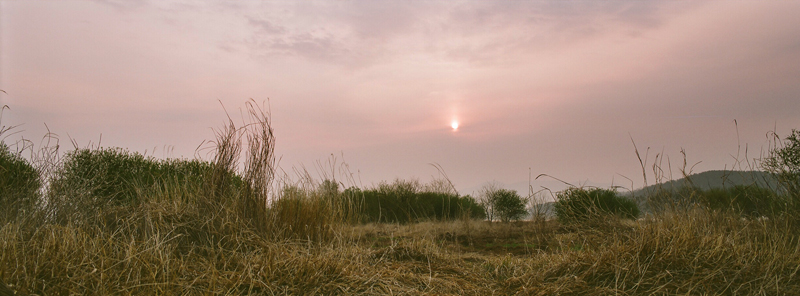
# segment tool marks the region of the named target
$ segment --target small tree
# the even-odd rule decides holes
[[[800,202],[800,131],[793,129],[791,134],[782,142],[776,134],[773,148],[771,146],[768,153],[761,165],[763,169],[775,175],[788,196],[795,202]]]
[[[518,220],[524,217],[527,213],[525,206],[525,200],[514,190],[501,189],[495,192],[496,197],[495,202],[495,210],[499,219],[503,222],[508,222],[512,220]]]
[[[493,221],[496,217],[495,212],[496,196],[494,193],[500,189],[495,183],[491,183],[482,187],[479,192],[480,205],[484,208],[485,216],[489,221]]]
[[[526,202],[515,190],[499,189],[495,184],[490,184],[481,189],[481,204],[484,208],[488,220],[492,221],[497,218],[503,222],[508,222],[514,220],[518,220],[524,217],[527,213],[525,206]]]

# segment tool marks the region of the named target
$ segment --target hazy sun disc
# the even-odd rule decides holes
[[[454,131],[458,129],[459,125],[459,123],[458,122],[454,120],[453,122],[452,120],[451,126]]]

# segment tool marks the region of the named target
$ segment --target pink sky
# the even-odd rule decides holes
[[[679,149],[684,148],[696,172],[732,167],[737,150],[737,120],[739,141],[753,159],[766,145],[766,132],[774,130],[783,135],[800,124],[800,1],[270,1],[201,2],[195,1],[0,1],[0,90],[0,103],[11,107],[3,115],[3,125],[24,124],[6,143],[22,137],[38,141],[45,133],[45,123],[68,146],[70,137],[83,147],[102,138],[102,146],[118,146],[163,157],[192,157],[200,142],[213,138],[212,128],[219,127],[226,118],[219,101],[235,116],[248,98],[269,102],[283,170],[303,165],[310,168],[334,154],[344,159],[367,187],[383,180],[419,178],[423,183],[439,173],[428,163],[439,163],[464,195],[486,181],[498,181],[521,191],[527,188],[529,174],[545,173],[570,182],[606,186],[616,184],[642,186],[641,170],[630,139],[643,151],[650,147],[650,158],[663,151],[676,169],[682,161]],[[460,121],[458,132],[449,127],[453,119]],[[553,182],[535,181],[534,186],[553,186]]]

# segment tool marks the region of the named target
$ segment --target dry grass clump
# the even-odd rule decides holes
[[[324,191],[306,189],[296,186],[288,186],[282,191],[282,195],[271,204],[270,213],[276,237],[286,239],[305,239],[313,241],[325,241],[331,239],[346,218],[346,213],[342,204],[346,201],[340,199],[335,195],[328,194]]]

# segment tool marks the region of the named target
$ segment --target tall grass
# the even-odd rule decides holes
[[[616,191],[599,188],[586,189],[582,188],[569,188],[556,194],[557,201],[554,206],[556,214],[559,220],[565,223],[585,223],[589,220],[606,219],[610,216],[616,216],[622,218],[634,219],[638,217],[641,212],[635,202],[624,197],[618,195]]]
[[[0,214],[0,225],[4,224],[8,221],[14,221],[19,215],[24,216],[34,209],[37,204],[40,195],[39,190],[41,184],[41,180],[38,171],[21,157],[20,153],[12,151],[5,143],[0,143],[0,206],[3,210]]]
[[[429,184],[421,184],[416,180],[397,180],[391,183],[383,182],[374,188],[362,189],[354,187],[349,188],[343,192],[342,196],[350,201],[356,207],[352,208],[358,213],[356,219],[362,222],[395,223],[410,223],[431,220],[452,220],[461,218],[466,216],[473,219],[485,219],[484,211],[474,198],[467,196],[460,196],[447,190],[434,191]],[[441,189],[442,187],[434,185],[434,187]],[[436,180],[431,184],[436,184]]]
[[[176,198],[188,203],[196,201],[202,194],[200,190],[213,173],[214,163],[197,160],[159,160],[116,148],[99,148],[97,149],[77,149],[66,154],[54,174],[56,176],[48,182],[49,186],[46,195],[46,207],[49,219],[59,224],[74,223],[92,223],[95,214],[108,208],[117,207],[129,208],[160,199],[170,200]],[[242,179],[233,174],[227,174],[232,187],[242,187]]]
[[[127,295],[156,294],[223,295],[385,295],[392,294],[425,295],[791,295],[800,289],[800,226],[795,215],[779,206],[791,190],[754,189],[746,187],[704,192],[691,187],[678,192],[653,192],[644,197],[664,204],[652,207],[644,218],[634,220],[614,218],[631,214],[601,206],[602,196],[585,206],[592,219],[566,223],[557,220],[504,223],[481,221],[482,210],[474,199],[451,191],[452,185],[440,180],[425,185],[413,180],[383,183],[371,188],[345,187],[329,174],[317,181],[306,173],[297,180],[275,177],[274,137],[268,113],[251,101],[246,106],[244,123],[238,126],[230,119],[216,132],[207,160],[158,160],[120,149],[100,148],[77,149],[57,158],[53,148],[41,147],[30,162],[9,148],[0,152],[0,173],[4,173],[0,189],[4,217],[0,229],[0,293],[48,295],[100,294]],[[571,190],[563,193],[590,197],[589,191]],[[13,209],[6,204],[26,205]]]

